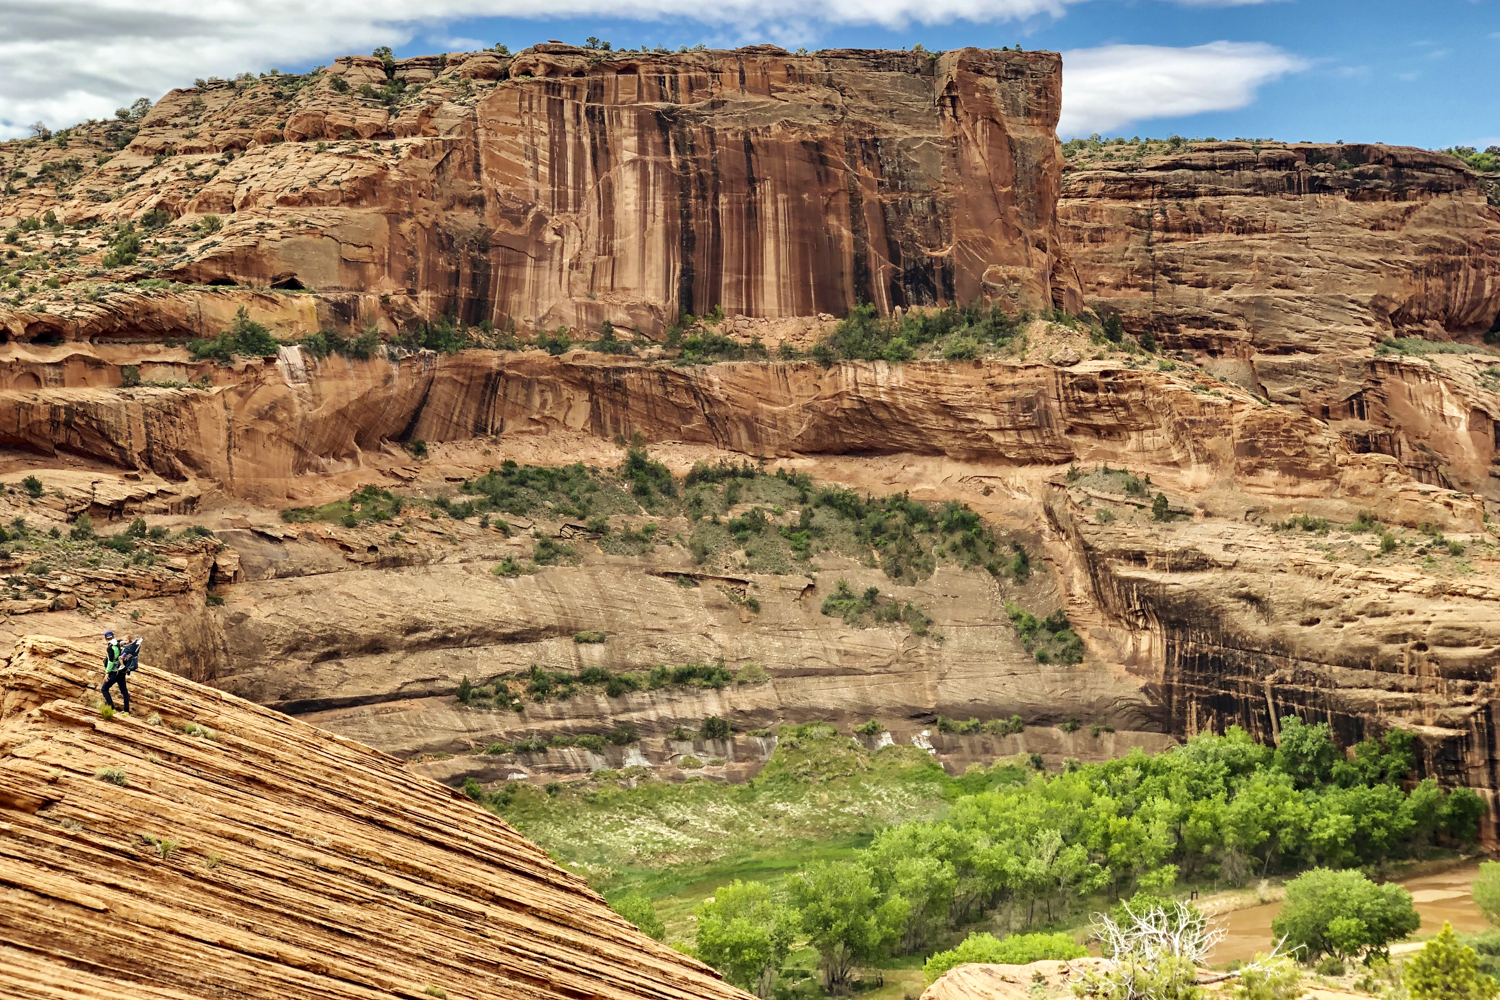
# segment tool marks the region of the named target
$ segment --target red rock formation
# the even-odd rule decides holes
[[[861,300],[888,308],[1001,296],[1021,306],[1078,308],[1078,287],[1060,266],[1055,212],[1062,162],[1054,130],[1060,107],[1060,59],[1054,54],[963,49],[945,53],[833,50],[797,57],[773,47],[672,55],[602,53],[544,44],[507,61],[485,54],[405,60],[392,67],[392,84],[410,88],[393,110],[371,95],[388,81],[379,60],[349,57],[321,74],[173,91],[141,122],[128,147],[100,166],[82,158],[127,136],[81,126],[70,159],[15,145],[0,149],[0,163],[26,163],[52,190],[0,199],[0,219],[55,209],[68,221],[138,219],[155,209],[187,222],[211,212],[229,223],[151,271],[182,282],[311,288],[332,300],[335,326],[384,317],[396,323],[446,312],[499,326],[596,328],[602,319],[655,336],[684,312],[779,317],[843,313]],[[16,337],[162,334],[183,326],[149,316],[166,304],[104,324],[86,299],[77,311],[15,317],[7,324]],[[88,204],[62,197],[65,188],[94,191]],[[381,295],[351,310],[348,291]]]
[[[1342,145],[1218,143],[1130,160],[1093,160],[1067,171],[1059,210],[1062,238],[1090,303],[1098,310],[1123,312],[1129,330],[1152,330],[1167,347],[1253,363],[1255,378],[1274,396],[1296,380],[1297,369],[1312,355],[1344,359],[1391,335],[1474,340],[1500,318],[1500,214],[1487,200],[1488,185],[1453,156],[1410,148],[1365,144]]]
[[[132,680],[134,715],[103,720],[97,710],[98,651],[45,637],[30,637],[0,667],[0,816],[7,845],[0,858],[6,905],[0,907],[0,994],[13,998],[223,996],[281,998],[460,997],[597,997],[606,1000],[747,1000],[704,965],[646,937],[609,909],[600,897],[503,822],[450,789],[409,773],[391,756],[145,665]]]

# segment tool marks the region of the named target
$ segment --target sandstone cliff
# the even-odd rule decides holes
[[[0,908],[0,991],[11,997],[165,997],[582,996],[668,1000],[745,997],[705,967],[637,932],[591,891],[498,819],[437,783],[412,776],[386,755],[148,666],[134,676],[135,715],[102,719],[94,707],[98,657],[93,649],[36,636],[22,641],[0,671],[0,813],[8,845],[0,860],[7,904]]]
[[[381,321],[396,325],[442,313],[524,329],[595,328],[604,320],[656,337],[683,312],[790,318],[844,312],[861,300],[889,308],[1006,295],[1018,305],[1079,307],[1078,289],[1061,264],[1055,213],[1062,161],[1054,131],[1060,107],[1060,59],[1054,54],[965,49],[943,54],[831,50],[799,57],[770,46],[682,55],[604,53],[541,44],[510,59],[462,53],[391,64],[355,56],[303,77],[210,83],[168,95],[135,127],[83,125],[54,145],[7,144],[0,162],[28,187],[0,200],[0,220],[56,212],[65,225],[174,219],[116,278],[156,277],[196,285],[317,289],[293,328]],[[186,306],[148,302],[145,316],[117,313],[70,286],[62,309],[43,300],[4,320],[13,338],[180,336],[205,330],[192,304],[212,294],[181,290]],[[223,230],[188,229],[208,214],[224,220]],[[103,258],[79,246],[80,263]]]

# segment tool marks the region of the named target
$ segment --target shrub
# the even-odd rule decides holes
[[[219,231],[222,227],[223,223],[221,218],[217,215],[210,214],[202,217],[197,224],[197,228],[201,234],[206,235],[212,234]]]
[[[854,731],[860,735],[871,736],[878,735],[885,731],[885,727],[875,719],[872,718],[865,723],[855,727]]]
[[[1119,313],[1111,313],[1103,320],[1102,332],[1106,339],[1112,343],[1119,343],[1123,340],[1124,330],[1123,321]]]
[[[35,475],[29,475],[23,479],[22,484],[28,495],[33,499],[38,498],[42,495],[43,489],[43,484]]]
[[[576,550],[570,545],[559,543],[548,537],[536,539],[532,557],[534,562],[539,565],[556,565],[560,563],[575,563],[577,558]]]
[[[1472,885],[1472,896],[1476,905],[1492,925],[1500,926],[1500,862],[1486,861],[1480,863],[1479,869]]]
[[[107,767],[96,770],[95,775],[96,779],[123,787],[128,786],[128,778],[124,769],[116,767]]]
[[[407,442],[403,443],[403,448],[416,459],[427,459],[429,452],[427,444],[424,439],[414,439]]]
[[[575,745],[586,749],[597,754],[603,752],[606,746],[606,738],[598,734],[584,734],[574,738]]]
[[[1012,935],[1000,940],[988,933],[973,933],[955,948],[932,955],[923,966],[923,976],[929,984],[957,965],[969,963],[1023,964],[1044,960],[1067,960],[1084,957],[1088,951],[1065,932]]]
[[[1345,973],[1345,962],[1336,956],[1328,955],[1318,962],[1315,968],[1316,974],[1332,977],[1342,977]]]
[[[644,895],[633,893],[620,899],[611,905],[615,912],[638,928],[641,932],[658,941],[665,940],[666,930],[663,922],[657,913],[654,904]]]
[[[1295,962],[1287,958],[1268,960],[1266,956],[1256,954],[1254,964],[1242,972],[1234,993],[1235,1000],[1296,1000],[1304,995],[1301,985],[1302,975]]]
[[[1478,972],[1475,950],[1459,944],[1449,924],[1445,922],[1442,932],[1406,962],[1403,974],[1403,981],[1413,1000],[1491,1000],[1500,989],[1495,980]]]
[[[726,719],[715,716],[709,716],[703,720],[699,730],[700,738],[707,740],[722,740],[729,739],[733,733],[730,724]]]
[[[157,850],[159,857],[163,860],[169,860],[181,844],[179,840],[148,835],[143,835],[143,839]]]
[[[626,722],[618,725],[608,734],[607,739],[611,744],[623,746],[638,742],[639,738],[636,726],[632,723]]]
[[[502,577],[515,577],[520,575],[525,571],[522,565],[517,560],[509,556],[505,556],[498,565],[493,568],[491,572],[495,575]]]
[[[70,540],[83,542],[90,541],[95,538],[91,517],[86,513],[80,513],[69,532]]]
[[[577,633],[573,637],[573,641],[577,644],[601,644],[607,641],[607,633],[600,631],[586,631]]]
[[[1380,542],[1380,550],[1381,554],[1388,554],[1394,551],[1397,547],[1397,541],[1391,533],[1387,532],[1382,534]]]
[[[136,365],[126,365],[121,367],[121,388],[131,388],[141,386],[140,366]]]
[[[188,345],[190,351],[197,359],[214,359],[227,362],[237,355],[252,357],[262,357],[276,353],[280,344],[263,325],[250,319],[247,307],[241,306],[236,313],[230,329],[220,334],[217,338],[191,340]]]
[[[1271,928],[1277,937],[1285,936],[1288,948],[1303,948],[1307,960],[1314,960],[1327,953],[1352,959],[1368,951],[1382,951],[1391,943],[1415,931],[1420,921],[1413,907],[1410,892],[1395,884],[1375,885],[1359,871],[1314,868],[1288,883],[1286,901]]]
[[[1164,493],[1158,492],[1152,502],[1152,516],[1154,521],[1163,522],[1170,521],[1172,517],[1170,510],[1169,503]]]
[[[1006,602],[1005,608],[1009,617],[1016,626],[1023,648],[1032,653],[1038,662],[1072,665],[1083,661],[1083,642],[1072,629],[1065,612],[1061,608],[1041,620],[1014,603]]]
[[[755,663],[749,663],[735,672],[735,683],[739,685],[762,683],[770,680],[771,676],[765,668]]]
[[[684,770],[697,770],[704,767],[703,761],[690,754],[682,757],[679,761],[679,767]]]

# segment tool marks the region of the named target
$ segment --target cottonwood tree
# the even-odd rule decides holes
[[[869,868],[855,862],[840,861],[815,863],[788,882],[789,898],[798,910],[803,933],[819,955],[819,966],[825,988],[830,992],[843,992],[856,968],[880,958],[894,944],[909,913],[910,904],[896,895],[881,899]]]
[[[765,998],[771,997],[777,973],[788,954],[798,929],[797,913],[790,908],[774,901],[770,888],[762,883],[746,883],[736,879],[732,884],[722,886],[695,911],[696,923],[695,951],[699,958],[718,969],[733,984]]]

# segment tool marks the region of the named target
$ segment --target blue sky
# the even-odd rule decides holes
[[[270,69],[299,70],[384,43],[407,56],[505,42],[515,49],[549,37],[576,43],[593,34],[621,46],[706,44],[718,48],[766,41],[793,47],[996,47],[1015,44],[1064,52],[1064,134],[1169,135],[1390,142],[1430,147],[1500,144],[1500,0],[828,0],[812,5],[803,0],[453,0],[318,0],[217,0],[211,9],[199,0],[12,0],[0,6],[0,135],[18,134],[34,119],[55,127],[110,112],[136,95],[153,97],[202,76]]]

